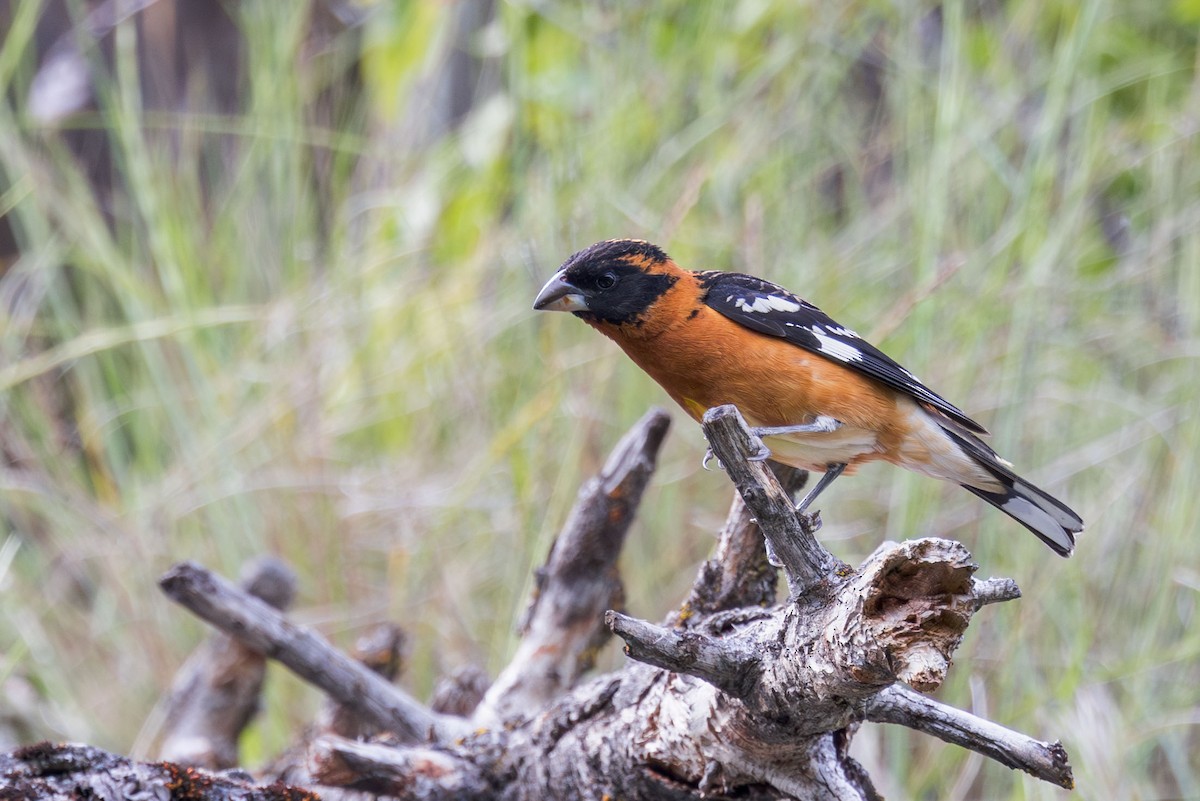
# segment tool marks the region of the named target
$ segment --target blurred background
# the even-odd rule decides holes
[[[144,748],[143,722],[205,629],[159,594],[155,579],[174,562],[191,558],[232,577],[247,558],[273,552],[299,572],[296,617],[345,645],[378,620],[397,620],[410,632],[406,686],[423,698],[440,674],[472,662],[494,674],[507,660],[530,581],[583,481],[646,407],[669,400],[610,343],[571,317],[531,312],[534,293],[568,254],[601,238],[653,239],[688,267],[745,270],[787,285],[874,341],[995,432],[993,444],[1028,477],[1064,498],[1089,522],[1075,557],[1063,561],[1012,521],[958,489],[881,465],[836,483],[823,500],[825,543],[853,564],[883,540],[934,534],[963,539],[987,574],[1015,577],[1026,597],[977,616],[939,698],[1069,749],[1082,798],[1200,798],[1200,491],[1200,153],[1199,2],[1094,0],[599,2],[586,0],[416,2],[228,0],[0,0],[0,741],[85,740],[120,751]],[[676,410],[676,424],[623,560],[630,611],[657,620],[682,599],[723,518],[732,490],[722,473],[701,471],[702,434]],[[855,747],[889,798],[1062,798],[1067,794],[910,731],[869,725]],[[272,667],[265,712],[244,738],[247,764],[259,764],[281,749],[318,706],[316,693]],[[623,663],[613,644],[602,667]]]

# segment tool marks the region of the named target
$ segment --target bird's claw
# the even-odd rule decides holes
[[[821,529],[823,523],[820,510],[815,510],[811,512],[798,511],[797,515],[802,527],[806,530],[808,534],[814,534]]]
[[[763,540],[768,563],[775,568],[781,568],[784,566],[782,561],[777,556],[773,547],[771,539],[768,537]]]
[[[773,453],[759,440],[757,451],[747,457],[747,461],[755,462],[767,460]],[[715,455],[711,447],[706,449],[702,462],[702,469],[709,470],[709,462],[714,460]],[[718,458],[716,461],[718,469],[725,470],[723,465]]]
[[[746,460],[755,462],[764,461],[771,457],[772,453],[770,449],[760,440],[758,443],[758,450],[754,453],[748,456]]]

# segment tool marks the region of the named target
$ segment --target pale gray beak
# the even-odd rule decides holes
[[[533,305],[534,310],[562,311],[566,312],[587,311],[588,307],[581,291],[575,286],[564,280],[560,271],[549,280],[539,293]]]

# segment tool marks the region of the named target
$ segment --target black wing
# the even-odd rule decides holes
[[[936,409],[971,432],[987,435],[987,430],[923,384],[911,373],[851,330],[840,325],[815,306],[773,283],[746,274],[711,271],[697,274],[702,286],[707,290],[704,301],[708,306],[729,319],[758,332],[779,337],[802,348],[849,367]]]

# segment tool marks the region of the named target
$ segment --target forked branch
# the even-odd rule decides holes
[[[786,489],[766,463],[748,458],[760,450],[740,415],[729,407],[710,411],[703,429],[745,504],[735,501],[714,558],[703,565],[686,603],[661,626],[610,610],[622,602],[616,560],[667,425],[665,413],[651,412],[624,438],[598,477],[585,486],[542,571],[516,654],[474,714],[474,721],[434,712],[347,659],[345,665],[322,639],[193,565],[179,565],[162,582],[169,595],[259,652],[276,658],[408,742],[366,744],[324,734],[309,745],[308,766],[328,797],[338,797],[328,784],[411,799],[492,798],[520,801],[552,797],[691,798],[726,796],[850,801],[877,797],[865,772],[846,752],[861,721],[890,722],[926,732],[1063,787],[1071,787],[1071,771],[1061,745],[1040,742],[920,695],[940,685],[972,616],[986,605],[1019,597],[1017,586],[1009,579],[977,579],[970,555],[960,543],[934,538],[882,545],[855,570],[837,560],[815,539],[813,519],[797,515],[789,497],[800,477],[785,473]],[[575,685],[608,629],[622,637],[632,661],[623,670]],[[773,606],[775,577],[766,552],[783,568],[791,596]]]

